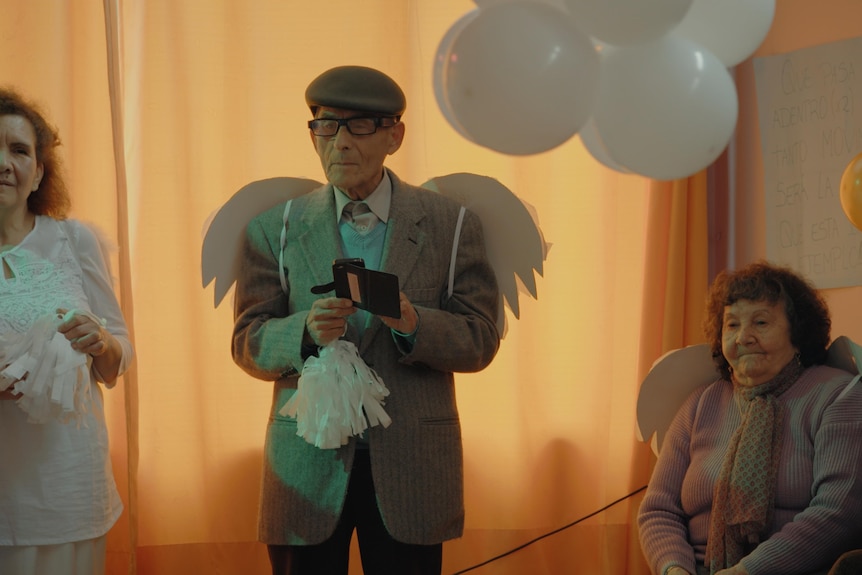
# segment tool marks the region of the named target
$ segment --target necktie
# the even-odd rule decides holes
[[[343,209],[343,218],[352,228],[360,234],[364,235],[371,231],[380,219],[371,211],[367,204],[363,202],[351,201]]]

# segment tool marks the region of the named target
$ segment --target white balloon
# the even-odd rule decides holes
[[[591,117],[579,132],[579,136],[583,144],[592,157],[604,166],[621,173],[631,173],[626,167],[614,161],[608,152],[596,128],[594,119]]]
[[[474,9],[464,15],[451,26],[442,39],[437,49],[434,61],[432,79],[435,98],[441,112],[449,124],[463,137],[469,140],[471,139],[469,135],[460,124],[451,109],[445,89],[445,76],[448,62],[451,57],[451,48],[455,40],[467,24],[473,20],[479,13],[479,9]]]
[[[738,112],[737,94],[733,79],[722,62],[704,47],[670,33],[659,40],[641,45],[603,50],[599,94],[593,116],[598,133],[612,160],[636,173],[656,179],[667,180],[686,177],[706,167],[716,159],[726,147],[735,128]]]
[[[680,23],[694,0],[565,0],[566,7],[581,29],[594,38],[606,43],[619,46],[643,43],[657,39],[669,32]],[[710,0],[719,3],[726,0]]]
[[[598,87],[599,58],[590,40],[563,11],[540,2],[513,1],[481,8],[477,16],[465,25],[453,42],[446,64],[444,87],[449,106],[459,124],[477,144],[503,153],[519,155],[540,153],[560,145],[576,134],[590,116]]]
[[[680,36],[695,41],[709,50],[728,67],[732,67],[746,59],[760,46],[771,27],[775,11],[775,0],[694,0],[690,9],[674,32]]]

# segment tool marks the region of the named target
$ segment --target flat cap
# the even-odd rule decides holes
[[[394,80],[385,74],[375,69],[361,66],[340,66],[325,71],[311,82],[305,92],[306,102],[313,112],[317,107],[323,106],[398,116],[402,115],[406,107],[406,98],[402,90]]]

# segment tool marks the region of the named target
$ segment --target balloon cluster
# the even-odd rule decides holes
[[[636,173],[655,179],[674,179],[691,175],[712,163],[726,147],[734,130],[738,112],[736,86],[728,69],[750,56],[765,38],[774,17],[775,0],[528,0],[475,0],[478,7],[458,19],[440,42],[434,62],[433,79],[436,100],[445,118],[459,134],[479,145],[510,155],[527,155],[548,151],[578,134],[588,151],[601,163],[619,172]]]

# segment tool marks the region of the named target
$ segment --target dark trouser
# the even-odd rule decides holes
[[[329,539],[318,545],[299,546],[267,545],[273,575],[347,575],[350,543],[354,529],[356,529],[364,575],[440,575],[442,571],[442,544],[427,545],[414,545],[398,542],[390,536],[385,527],[377,507],[368,452],[360,449],[356,453],[344,509],[336,530]]]

